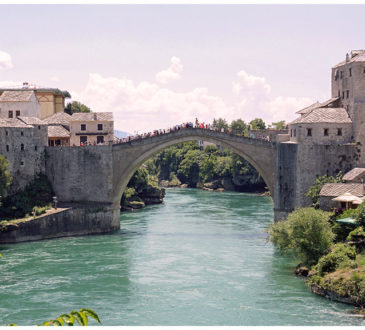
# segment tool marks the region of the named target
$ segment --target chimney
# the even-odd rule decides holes
[[[350,62],[349,61],[349,54],[347,52],[346,57],[346,63]]]
[[[94,113],[94,120],[97,120],[97,115],[98,114]]]

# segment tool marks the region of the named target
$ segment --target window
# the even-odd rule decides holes
[[[9,145],[6,145],[6,150],[8,153],[9,149]]]
[[[351,78],[352,74],[352,70],[353,69],[349,68],[349,75]]]
[[[329,134],[329,129],[328,128],[324,128],[324,136],[328,136]]]
[[[21,132],[21,136],[24,136],[24,134],[22,130]]]
[[[20,164],[22,166],[24,166],[24,161],[21,161]]]
[[[8,112],[8,118],[13,118],[13,112],[14,111],[10,110]]]
[[[338,70],[336,70],[334,76],[336,82],[338,78]]]
[[[343,77],[343,71],[340,71],[340,79],[344,78]]]
[[[84,131],[86,130],[86,124],[81,124],[81,130]]]
[[[340,90],[338,90],[338,96],[340,99]]]
[[[307,128],[307,136],[312,136],[312,128]]]
[[[343,100],[345,96],[345,92],[343,90],[342,94],[342,98]]]
[[[363,69],[363,74],[365,74],[365,66]]]
[[[87,136],[80,136],[80,146],[82,142],[84,144],[87,143]]]
[[[337,136],[342,136],[342,128],[337,128]]]
[[[290,129],[290,137],[294,136],[293,135],[293,131],[294,130]]]
[[[97,136],[97,144],[102,143],[104,143],[104,136]]]
[[[103,124],[98,124],[97,127],[98,130],[101,131],[103,130]]]
[[[35,151],[37,151],[37,145],[35,145]]]
[[[24,144],[21,144],[21,151],[24,151]]]
[[[294,137],[296,137],[296,129],[294,129]]]
[[[20,116],[20,110],[16,110],[16,117]]]
[[[9,134],[7,130],[6,132],[6,136],[10,135]]]
[[[346,93],[346,98],[349,98],[349,90],[347,90]]]
[[[41,126],[38,126],[39,131],[41,128]]]

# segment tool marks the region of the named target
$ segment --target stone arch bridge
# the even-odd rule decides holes
[[[354,148],[350,146],[308,146],[290,143],[271,142],[228,134],[210,130],[195,128],[188,128],[156,136],[133,140],[129,142],[105,146],[65,147],[47,147],[45,157],[45,169],[48,177],[60,202],[73,202],[96,206],[100,204],[100,208],[108,210],[108,222],[101,231],[105,232],[115,230],[120,227],[120,202],[122,194],[132,175],[151,156],[169,146],[182,142],[194,140],[203,140],[227,147],[244,158],[254,166],[263,178],[270,191],[274,201],[274,217],[277,221],[295,208],[308,204],[308,199],[304,195],[308,188],[314,181],[316,176],[326,174],[331,175],[339,169],[344,171],[352,165],[351,161],[354,157]]]

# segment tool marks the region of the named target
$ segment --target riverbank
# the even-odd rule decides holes
[[[31,217],[0,222],[0,244],[15,243],[40,240],[54,238],[85,235],[109,233],[120,229],[119,214],[119,210],[112,209],[111,205],[92,203],[94,204],[68,203],[60,203],[57,209],[52,208],[46,211],[46,213],[39,216]]]

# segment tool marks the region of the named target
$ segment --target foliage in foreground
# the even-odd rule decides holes
[[[90,309],[89,309],[83,308],[85,309],[80,309],[80,311],[73,311],[67,314],[61,314],[58,318],[47,321],[42,324],[44,326],[61,326],[65,325],[70,326],[78,325],[83,326],[87,326],[88,324],[88,317],[89,317],[95,320],[100,324],[101,324],[101,322],[96,312]],[[15,324],[8,324],[11,325],[17,325]]]
[[[269,228],[269,238],[281,251],[291,251],[301,260],[308,265],[316,264],[320,257],[329,252],[334,239],[334,235],[331,229],[330,220],[330,213],[310,208],[302,208],[296,210],[289,214],[287,220],[274,223]]]

